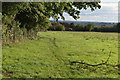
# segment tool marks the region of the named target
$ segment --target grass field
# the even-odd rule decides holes
[[[7,44],[3,46],[3,77],[5,77],[28,78],[76,78],[117,78],[118,74],[117,67],[108,66],[104,65],[96,66],[89,66],[85,64],[80,64],[78,63],[72,64],[69,62],[76,61],[80,61],[91,64],[98,64],[106,61],[109,56],[110,55],[111,55],[107,63],[107,64],[111,64],[114,65],[118,64],[118,34],[116,33],[112,33],[84,32],[40,32],[39,35],[40,38],[36,40],[30,40],[25,42],[21,42],[12,44]]]

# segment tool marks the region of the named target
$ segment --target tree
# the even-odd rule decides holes
[[[116,28],[116,30],[119,34],[120,32],[120,23],[117,23]]]
[[[88,31],[92,31],[94,28],[94,24],[88,24],[85,26],[85,30]]]
[[[91,11],[93,11],[98,8],[100,8],[99,2],[50,2],[52,3],[48,2],[4,2],[2,3],[2,7],[3,21],[2,19],[3,23],[1,24],[3,24],[5,36],[6,36],[8,32],[6,31],[14,30],[14,33],[17,33],[18,31],[18,26],[21,29],[19,32],[21,33],[21,31],[24,28],[28,30],[30,34],[30,30],[31,31],[36,33],[41,30],[47,30],[47,29],[51,24],[49,20],[50,17],[53,17],[57,22],[58,20],[58,19],[62,18],[63,20],[65,19],[63,15],[64,12],[68,13],[71,16],[76,20],[76,19],[80,18],[80,10],[83,9],[91,8]],[[11,37],[11,35],[15,35],[14,36],[17,34],[10,33],[8,37]],[[14,25],[15,24],[19,24],[15,26],[17,26],[17,28],[16,29]],[[27,30],[23,30],[25,31]],[[24,33],[23,31],[22,33]],[[24,32],[26,33],[28,32]]]
[[[100,9],[101,7],[99,4],[99,2],[60,2],[62,3],[55,2],[51,3],[47,2],[48,3],[44,3],[45,7],[46,7],[46,11],[45,15],[49,17],[52,17],[57,20],[60,18],[62,18],[64,20],[65,19],[63,15],[64,12],[68,13],[68,14],[74,18],[75,20],[80,18],[79,14],[80,16],[80,10],[83,9],[91,8],[91,11],[93,11],[98,8]]]
[[[38,27],[38,25],[43,24],[45,23],[45,24],[49,22],[49,18],[52,17],[57,21],[60,17],[64,20],[65,19],[63,15],[64,12],[68,13],[71,16],[75,19],[81,18],[80,17],[80,10],[83,9],[91,8],[92,12],[93,11],[98,8],[100,8],[99,2],[50,2],[52,3],[48,2],[22,2],[23,3],[17,2],[3,2],[3,15],[6,16],[6,15],[9,16],[13,17],[12,20],[16,19],[18,22],[19,20],[21,24],[22,22],[21,26],[27,26],[27,24],[29,28],[34,27]],[[42,27],[46,27],[44,26],[39,26]],[[46,22],[43,23],[43,21],[44,21]],[[42,23],[41,22],[42,20]]]

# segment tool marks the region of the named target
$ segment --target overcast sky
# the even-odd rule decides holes
[[[101,0],[100,6],[101,4],[101,9],[97,9],[94,11],[92,13],[90,9],[85,10],[81,10],[80,19],[76,20],[79,21],[86,21],[101,22],[118,22],[118,1],[120,0]],[[64,15],[66,19],[64,20],[70,20],[72,21],[75,20],[66,13],[64,13]]]

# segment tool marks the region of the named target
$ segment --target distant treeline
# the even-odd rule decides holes
[[[118,25],[112,26],[96,26],[93,24],[89,24],[85,25],[70,23],[62,23],[52,22],[52,26],[49,27],[48,30],[55,31],[88,31],[101,32],[119,32],[120,30],[119,29],[120,23],[116,24]]]

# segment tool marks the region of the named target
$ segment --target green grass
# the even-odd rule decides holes
[[[40,38],[37,40],[30,40],[25,42],[21,42],[12,44],[4,45],[3,48],[3,77],[8,77],[15,78],[13,77],[20,78],[50,78],[48,77],[55,78],[103,78],[117,78],[118,76],[117,68],[115,67],[108,66],[104,65],[98,66],[92,67],[94,66],[88,66],[84,64],[75,64],[71,65],[70,62],[75,61],[82,61],[91,64],[98,64],[103,62],[101,61],[106,61],[111,51],[111,56],[108,62],[108,64],[110,64],[114,65],[118,64],[118,34],[116,33],[112,33],[84,32],[40,32],[39,34]]]

